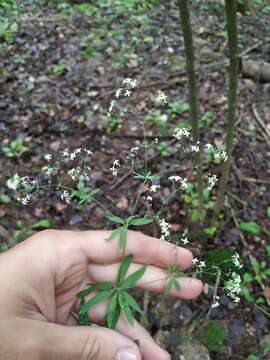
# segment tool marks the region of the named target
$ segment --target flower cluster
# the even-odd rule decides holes
[[[164,220],[166,219],[161,219],[160,221],[159,219],[159,223],[161,228],[161,240],[165,240],[169,238],[170,234],[169,228],[170,230],[170,225],[169,223]]]
[[[184,137],[188,138],[190,136],[190,132],[185,128],[176,128],[175,130],[174,128],[173,137],[174,137],[178,140],[180,140]]]
[[[178,183],[181,183],[181,189],[186,190],[188,187],[188,182],[186,178],[183,178],[179,176],[171,176],[167,179],[170,181]]]
[[[240,299],[239,295],[241,292],[241,277],[238,273],[234,272],[231,273],[231,278],[227,281],[225,283],[225,289],[226,289],[228,294],[236,304],[237,303],[241,300]]]
[[[113,164],[111,168],[110,169],[111,172],[113,176],[117,176],[120,168],[121,167],[120,162],[118,159],[115,159],[113,162]]]
[[[216,175],[213,175],[209,174],[207,178],[207,187],[210,192],[214,186],[215,186],[218,181],[218,179]]]
[[[160,90],[157,90],[157,95],[155,99],[155,100],[158,105],[165,105],[167,102],[167,95],[165,95],[165,93]]]
[[[51,187],[53,186],[58,189],[65,187],[62,184],[64,177],[65,179],[67,174],[72,180],[77,182],[88,181],[90,180],[89,172],[91,171],[90,167],[85,165],[88,156],[93,155],[92,151],[86,148],[77,148],[71,151],[66,148],[55,156],[47,152],[43,157],[47,164],[41,168],[41,173],[50,179],[46,179],[46,183],[44,185],[44,176],[43,181],[40,176],[36,179],[31,179],[28,177],[20,177],[17,173],[7,180],[7,187],[16,192],[16,198],[23,205],[28,205],[35,194],[38,193],[41,187]],[[61,199],[69,203],[71,202],[72,195],[67,189],[61,194]],[[80,161],[84,162],[83,167],[77,166],[67,170],[63,169],[73,161]],[[57,184],[53,184],[54,180],[51,176],[55,176]]]

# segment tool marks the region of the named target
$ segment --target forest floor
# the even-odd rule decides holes
[[[13,139],[22,139],[26,149],[20,156],[10,158],[0,151],[0,203],[1,241],[11,244],[21,241],[31,233],[31,227],[42,219],[48,219],[53,228],[101,229],[111,227],[100,208],[91,203],[82,209],[63,204],[56,193],[44,193],[22,210],[5,187],[6,179],[16,173],[23,175],[37,173],[45,153],[56,152],[68,147],[74,148],[89,147],[94,153],[94,160],[91,164],[94,186],[102,188],[103,202],[115,215],[126,216],[135,200],[138,190],[138,181],[128,175],[120,180],[109,175],[113,159],[126,156],[131,147],[143,143],[143,135],[131,116],[114,122],[105,118],[115,91],[126,77],[137,79],[138,85],[135,95],[135,106],[142,115],[151,109],[152,102],[146,100],[160,88],[168,95],[169,105],[152,118],[146,129],[147,137],[160,139],[159,151],[153,154],[149,164],[155,173],[166,169],[171,162],[177,163],[177,148],[170,141],[160,117],[165,114],[167,123],[177,124],[188,119],[188,113],[185,109],[188,94],[183,42],[176,4],[172,2],[146,8],[132,8],[128,1],[119,5],[106,6],[107,1],[97,1],[87,8],[69,3],[40,6],[21,0],[21,19],[18,33],[8,42],[1,38],[0,97],[0,139],[3,147]],[[215,248],[227,247],[236,249],[249,269],[249,254],[269,263],[265,248],[270,237],[264,232],[258,236],[242,233],[239,229],[239,222],[255,221],[265,230],[270,226],[266,213],[270,203],[269,187],[270,133],[270,84],[255,78],[248,79],[240,75],[238,113],[232,165],[223,218],[218,233],[210,238],[204,235],[190,240],[189,247],[197,257]],[[220,146],[225,141],[227,88],[227,40],[225,30],[224,9],[220,6],[208,8],[204,2],[195,1],[192,10],[192,16],[197,66],[200,116],[204,118],[201,126],[202,142]],[[240,304],[233,304],[226,294],[222,294],[219,307],[212,310],[211,319],[224,326],[226,337],[218,352],[210,352],[211,359],[246,359],[249,354],[257,354],[262,359],[270,359],[262,344],[270,328],[269,316],[242,298]],[[166,306],[161,306],[163,300],[156,295],[144,296],[144,305],[150,320],[150,332],[173,354],[173,359],[179,359],[184,347],[182,343],[187,334],[199,337],[201,327],[211,304],[211,297],[204,295],[194,301],[178,301],[166,299]],[[250,16],[239,13],[239,52],[257,62],[270,60],[270,15]],[[189,218],[190,206],[180,197],[169,206],[167,215],[175,233],[193,225]],[[164,196],[169,196],[168,180],[161,183]],[[261,296],[261,289],[254,284],[252,296]],[[144,231],[151,235],[158,235],[151,226],[145,226]],[[157,212],[160,205],[157,201],[152,204]],[[258,118],[263,120],[265,128],[258,124]],[[263,308],[269,312],[269,306],[262,304]],[[220,164],[215,171],[220,174]]]

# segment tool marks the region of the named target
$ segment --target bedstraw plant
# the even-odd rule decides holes
[[[194,179],[193,165],[193,156],[199,153],[204,165],[205,173],[203,177],[204,187],[210,195],[218,181],[218,176],[212,173],[212,163],[208,161],[209,152],[214,152],[223,162],[226,158],[226,153],[217,151],[216,147],[210,144],[203,145],[191,142],[189,129],[175,125],[173,129],[168,130],[178,154],[181,154],[181,162],[173,163],[174,156],[167,167],[157,171],[156,163],[159,142],[158,138],[148,137],[146,115],[137,110],[132,100],[136,95],[137,89],[136,79],[123,79],[122,86],[116,90],[114,99],[110,102],[107,117],[116,116],[125,120],[132,120],[140,128],[143,135],[143,140],[139,141],[126,152],[119,153],[117,158],[113,158],[109,170],[104,169],[104,177],[109,177],[109,181],[115,180],[119,181],[120,176],[129,174],[130,179],[136,186],[135,198],[128,210],[125,217],[121,217],[112,210],[106,208],[102,188],[95,187],[95,181],[92,175],[95,164],[94,158],[99,154],[85,147],[73,149],[64,149],[56,153],[43,155],[45,163],[41,168],[41,172],[36,176],[22,176],[16,173],[7,182],[7,187],[15,192],[17,200],[24,206],[30,205],[37,195],[51,191],[55,192],[67,205],[86,206],[89,210],[89,204],[94,203],[104,211],[104,216],[114,227],[106,241],[118,241],[122,259],[118,272],[117,279],[114,283],[105,283],[91,284],[77,295],[81,302],[79,317],[80,324],[90,325],[88,314],[91,308],[104,300],[108,300],[106,319],[107,326],[115,329],[121,312],[124,314],[129,324],[133,324],[133,314],[137,313],[146,320],[139,305],[129,292],[135,286],[146,270],[147,264],[132,274],[127,274],[134,255],[126,253],[127,234],[130,228],[137,229],[144,226],[159,228],[160,238],[178,245],[186,246],[189,242],[189,236],[187,230],[177,234],[172,233],[172,226],[168,217],[170,203],[174,200],[179,201]],[[225,289],[234,302],[239,302],[241,279],[238,271],[242,266],[239,256],[232,251],[227,257],[217,258],[214,263],[206,259],[199,260],[195,258],[193,262],[195,267],[187,275],[199,277],[208,282],[208,291],[213,294],[213,301],[212,308],[218,306],[218,292]],[[180,280],[183,274],[175,264],[168,269],[164,276],[166,283],[166,294],[170,293],[172,289],[181,290],[181,284]],[[155,94],[149,94],[149,99],[153,104],[152,112],[160,109],[161,113],[165,111],[168,102],[167,95],[159,89]],[[166,197],[163,192],[163,183],[171,190]],[[182,173],[187,170],[189,179]]]

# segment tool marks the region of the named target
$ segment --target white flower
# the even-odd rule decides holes
[[[184,191],[185,190],[188,188],[188,183],[186,178],[183,178],[181,181],[181,187]]]
[[[46,161],[50,161],[52,159],[52,155],[50,154],[46,154],[45,153],[44,158]]]
[[[164,220],[166,219],[161,219],[159,222],[161,229],[161,240],[164,240],[168,238],[170,234],[170,231],[169,230],[171,225]]]
[[[198,153],[200,149],[199,147],[199,143],[198,141],[195,145],[191,145],[191,152],[193,152]]]
[[[113,164],[111,168],[110,169],[111,172],[113,176],[117,176],[118,174],[119,168],[121,167],[120,162],[118,159],[115,159],[113,162]]]
[[[198,270],[201,270],[206,267],[206,265],[205,261],[199,261],[198,266],[197,264]]]
[[[137,80],[135,79],[127,78],[123,80],[123,85],[124,85],[133,89],[137,86]]]
[[[241,292],[241,277],[238,273],[234,272],[231,274],[231,278],[227,281],[225,283],[225,287],[227,291],[229,296],[231,297],[234,302],[238,303],[240,300],[239,296],[238,296]]]
[[[45,175],[50,176],[53,172],[54,168],[50,166],[45,166],[42,168],[42,172],[43,171]]]
[[[228,159],[227,153],[224,151],[222,151],[214,154],[214,158],[218,160],[222,160],[227,161]]]
[[[111,114],[116,104],[115,100],[112,100],[110,104],[109,110],[108,111],[107,116],[111,117]]]
[[[190,132],[185,128],[178,128],[174,129],[173,138],[174,136],[177,140],[181,140],[183,136],[184,137],[188,138],[190,136]]]
[[[73,161],[76,157],[77,153],[75,151],[71,153],[70,156],[70,160]]]
[[[68,191],[66,189],[61,195],[61,199],[66,201],[66,203],[70,204],[71,200],[71,196],[72,197]]]
[[[171,176],[167,179],[170,181],[180,182],[182,179],[180,176]]]
[[[204,146],[209,150],[213,149],[213,145],[212,145],[209,143]]]
[[[21,181],[21,177],[16,173],[15,175],[7,180],[7,187],[12,190],[16,191],[20,185]]]
[[[83,150],[88,154],[86,155],[93,155],[93,152],[89,149],[86,148],[86,149]]]
[[[192,262],[194,265],[198,262],[200,261],[196,258],[195,257],[192,261]]]
[[[118,98],[121,96],[123,90],[124,89],[121,88],[117,89],[117,90],[115,94],[115,97]]]
[[[135,157],[139,150],[139,146],[135,146],[137,147],[132,147],[130,151],[130,157]]]
[[[207,186],[208,190],[210,190],[211,192],[212,189],[218,181],[218,179],[216,175],[213,175],[209,174],[207,180]]]
[[[212,304],[211,308],[215,308],[219,306],[221,304],[217,301],[213,304]]]
[[[232,257],[233,264],[238,268],[240,269],[243,267],[243,263],[242,265],[240,257],[236,252]]]
[[[160,91],[162,90],[157,90],[157,95],[155,99],[156,103],[161,105],[165,105],[167,102],[167,97],[164,92]]]
[[[131,91],[127,89],[126,88],[125,95],[125,96],[129,97],[131,95]]]
[[[30,193],[29,195],[28,193],[25,198],[23,198],[20,200],[21,204],[25,206],[28,205],[28,204],[31,199]]]
[[[62,156],[65,157],[69,157],[69,152],[67,148],[62,152]]]
[[[184,233],[180,239],[181,242],[185,245],[190,242],[188,240],[186,233],[185,235]]]
[[[155,192],[160,189],[160,185],[157,185],[153,184],[150,188],[151,193],[152,192]]]

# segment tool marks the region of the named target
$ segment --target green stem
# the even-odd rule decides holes
[[[213,223],[217,219],[224,204],[224,196],[229,177],[229,173],[232,153],[234,136],[236,115],[237,97],[238,71],[238,51],[237,28],[237,0],[225,0],[226,16],[228,36],[229,59],[230,63],[229,70],[229,79],[228,102],[227,128],[226,139],[226,150],[228,158],[223,165],[222,173],[219,185],[217,199],[214,210],[214,215],[212,221]]]
[[[193,37],[192,33],[192,29],[190,20],[189,1],[187,0],[178,0],[180,15],[181,24],[183,33],[185,49],[186,63],[187,75],[188,73],[189,92],[190,114],[193,142],[194,146],[200,141],[198,121],[197,91],[196,82],[196,78],[194,56]],[[200,152],[196,152],[195,155],[194,163],[197,173],[198,201],[199,201],[198,208],[201,223],[204,218],[203,186],[203,172],[201,159]]]

